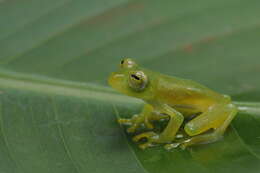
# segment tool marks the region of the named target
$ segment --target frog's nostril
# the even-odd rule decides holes
[[[114,87],[118,85],[120,85],[120,81],[124,78],[124,75],[122,74],[118,74],[120,73],[113,72],[110,76],[108,82],[112,87]]]

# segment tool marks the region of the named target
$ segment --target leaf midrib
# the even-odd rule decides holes
[[[93,99],[104,101],[109,101],[125,103],[132,104],[140,103],[140,100],[135,99],[127,96],[118,94],[111,89],[103,86],[87,84],[88,83],[73,82],[45,77],[14,72],[0,69],[0,88],[5,88],[21,90],[37,92],[47,94],[57,95],[68,96]]]

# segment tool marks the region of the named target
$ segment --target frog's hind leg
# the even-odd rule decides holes
[[[235,116],[237,112],[237,108],[231,103],[230,104],[222,105],[216,105],[208,109],[208,110],[192,120],[186,124],[184,128],[186,133],[190,136],[195,136],[188,139],[181,142],[181,147],[184,148],[191,145],[198,144],[202,144],[214,142],[221,138],[223,135],[226,129],[231,122]],[[213,129],[213,132],[204,134],[200,134],[207,131],[210,129]]]

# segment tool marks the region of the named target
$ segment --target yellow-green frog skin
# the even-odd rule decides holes
[[[126,130],[130,133],[134,133],[140,126],[144,125],[149,131],[134,136],[133,141],[138,142],[141,138],[146,138],[146,142],[139,145],[139,147],[143,149],[154,146],[158,144],[165,144],[165,149],[170,149],[179,146],[183,148],[196,144],[201,144],[210,143],[216,141],[222,137],[226,129],[237,113],[237,108],[231,101],[229,96],[217,93],[202,85],[190,80],[182,79],[166,75],[139,67],[131,58],[121,60],[119,72],[113,72],[109,78],[109,84],[115,89],[124,94],[141,99],[146,103],[141,113],[135,115],[130,119],[119,119],[118,123],[131,126]],[[164,130],[159,134],[152,131],[154,127],[151,121],[163,120],[168,119],[168,123]],[[190,137],[182,140],[177,140],[177,133],[184,122],[185,118],[192,119],[183,125],[185,133]]]

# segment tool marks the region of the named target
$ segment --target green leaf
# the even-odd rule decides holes
[[[120,172],[131,173],[172,173],[177,172],[188,173],[192,172],[207,173],[245,172],[256,173],[260,171],[260,105],[260,79],[259,37],[260,0],[220,0],[216,1],[200,0],[195,1],[167,0],[163,1],[149,0],[74,0],[0,0],[0,118],[0,173],[33,173],[37,172],[74,173],[88,172],[95,173],[116,173]],[[161,147],[141,150],[130,140],[132,136],[124,133],[124,129],[116,123],[117,116],[129,117],[141,110],[142,101],[121,95],[107,86],[107,77],[111,71],[115,71],[120,60],[124,56],[134,57],[141,65],[156,71],[197,81],[219,92],[231,95],[243,111],[238,114],[222,140],[212,144],[194,147],[185,150],[177,149],[166,151]]]

